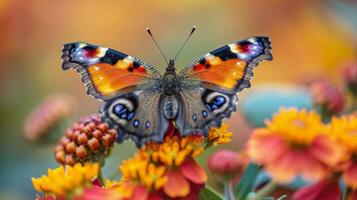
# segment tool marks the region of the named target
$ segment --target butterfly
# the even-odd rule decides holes
[[[163,75],[153,66],[145,63],[139,59],[112,49],[82,42],[66,43],[62,51],[62,70],[74,69],[81,75],[82,81],[87,89],[87,94],[103,101],[100,110],[102,120],[108,123],[111,128],[115,128],[119,133],[117,141],[121,142],[129,138],[133,140],[138,147],[150,141],[161,142],[172,121],[182,136],[193,134],[207,135],[210,128],[220,126],[223,119],[230,117],[231,113],[236,111],[237,98],[236,94],[245,88],[250,87],[250,80],[253,75],[253,68],[262,60],[272,60],[271,45],[269,37],[252,37],[219,48],[195,59],[192,63],[183,68],[181,72],[177,73],[173,58],[169,62]]]

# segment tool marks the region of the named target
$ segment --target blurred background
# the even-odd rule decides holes
[[[172,57],[176,52],[193,26],[197,25],[198,29],[178,59],[176,65],[180,68],[191,62],[194,58],[221,46],[250,36],[261,35],[270,36],[273,47],[274,62],[264,62],[256,69],[252,88],[239,94],[240,100],[238,111],[227,121],[231,130],[235,135],[232,142],[220,147],[239,150],[249,134],[252,127],[261,125],[264,118],[274,112],[281,105],[311,106],[309,94],[304,88],[304,84],[312,80],[322,78],[330,80],[336,85],[340,84],[339,74],[342,66],[357,60],[357,2],[353,0],[294,0],[290,1],[278,0],[257,1],[227,0],[193,1],[189,0],[173,1],[148,0],[144,1],[120,1],[116,0],[100,1],[52,1],[0,0],[0,95],[0,122],[1,126],[0,141],[0,199],[33,199],[35,195],[31,182],[31,177],[37,177],[46,172],[48,168],[57,166],[53,154],[53,146],[47,142],[37,142],[38,136],[33,136],[41,123],[41,117],[25,122],[31,112],[48,97],[54,94],[65,96],[65,104],[51,104],[34,115],[46,115],[46,109],[56,113],[51,117],[66,116],[66,121],[69,125],[82,116],[98,112],[100,103],[87,95],[78,75],[73,71],[62,72],[61,66],[61,50],[64,43],[75,41],[83,41],[113,48],[142,59],[162,70],[166,67],[158,51],[145,31],[145,27],[150,27],[157,40],[168,57]],[[108,162],[108,174],[115,172],[120,161],[131,155],[136,150],[132,142],[115,146],[113,154]],[[218,148],[213,148],[199,159],[202,165],[206,165],[207,156]],[[57,131],[57,137],[64,132]],[[214,184],[214,180],[210,178],[210,183]]]

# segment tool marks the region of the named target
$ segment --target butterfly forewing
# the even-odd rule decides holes
[[[157,70],[150,65],[146,64],[139,59],[133,57],[117,51],[108,48],[80,42],[72,43],[65,44],[62,53],[62,58],[63,62],[62,67],[64,70],[72,68],[79,72],[82,77],[82,81],[86,86],[88,94],[102,100],[108,100],[132,91],[138,90],[138,86],[157,83],[161,80],[161,76]]]

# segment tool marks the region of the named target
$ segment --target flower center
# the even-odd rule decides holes
[[[306,128],[306,123],[304,121],[300,120],[294,120],[293,123],[294,126],[301,128]]]

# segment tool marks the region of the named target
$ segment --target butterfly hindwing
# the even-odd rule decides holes
[[[162,139],[168,127],[168,121],[163,117],[162,110],[160,109],[162,101],[162,96],[159,90],[153,89],[147,89],[126,94],[110,101],[104,103],[101,108],[101,112],[104,118],[103,119],[112,127],[117,129],[119,134],[117,141],[121,142],[126,139],[131,138],[139,147],[148,141],[153,141],[160,142]]]
[[[106,100],[114,98],[129,91],[138,90],[138,87],[142,85],[155,84],[160,80],[161,76],[156,69],[149,65],[138,59],[115,50],[86,43],[77,42],[75,43],[71,43],[65,44],[62,53],[63,62],[62,67],[64,70],[72,68],[76,70],[82,77],[82,81],[87,88],[87,93],[90,95],[102,100]]]
[[[208,131],[211,127],[219,127],[223,118],[228,118],[231,114],[236,108],[237,98],[235,94],[226,94],[199,87],[194,88],[186,89],[180,92],[181,106],[177,117],[176,124],[181,134],[185,135],[198,133],[204,135],[206,135]]]
[[[236,110],[237,98],[236,93],[245,88],[250,87],[250,80],[253,75],[253,69],[261,60],[272,60],[271,49],[269,38],[265,37],[254,37],[231,44],[226,45],[198,58],[191,64],[184,68],[179,75],[178,82],[180,89],[181,103],[181,107],[176,123],[179,129],[183,134],[198,133],[206,134],[208,129],[213,126],[220,126],[222,120],[229,117],[232,112]]]

